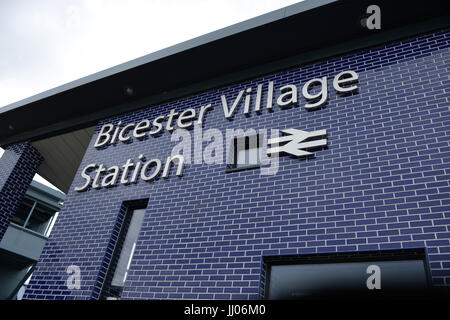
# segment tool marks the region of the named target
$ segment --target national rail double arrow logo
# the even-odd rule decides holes
[[[298,157],[303,156],[310,156],[314,154],[304,150],[325,146],[327,145],[327,139],[321,139],[326,136],[326,129],[309,132],[301,130],[290,128],[291,129],[279,130],[283,133],[287,135],[276,138],[268,139],[268,145],[272,146],[266,150],[268,155],[280,153],[287,153]]]

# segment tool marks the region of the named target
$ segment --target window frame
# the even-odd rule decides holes
[[[131,215],[129,224],[127,229],[128,229],[123,240],[122,247],[120,251],[116,266],[114,271],[112,275],[111,284],[112,287],[123,287],[126,281],[130,267],[134,254],[139,235],[145,216],[146,208],[140,208],[138,209],[131,209],[129,214]],[[113,283],[116,282],[116,276],[119,276],[118,271],[118,267],[121,265],[120,262],[124,263],[125,268],[122,280],[118,280],[122,282],[122,285],[117,285]],[[137,234],[133,235],[130,234],[130,227],[132,226],[134,217],[136,218],[135,222],[139,224],[137,230]],[[131,249],[128,253],[130,255],[122,255],[125,253],[124,249],[128,239],[128,241],[132,240],[131,244]],[[127,260],[121,260],[125,258]],[[137,216],[140,215],[140,217]]]
[[[105,276],[101,282],[101,289],[98,298],[101,300],[120,300],[126,283],[127,279],[124,280],[124,286],[120,287],[113,284],[114,277],[129,229],[133,215],[135,210],[144,210],[143,217],[136,240],[137,244],[142,227],[145,220],[145,212],[147,209],[149,198],[145,199],[141,199],[137,200],[125,201],[122,203],[121,212],[123,209],[123,216],[116,221],[116,225],[114,229],[118,230],[117,235],[111,238],[113,248],[111,254],[111,258],[109,258],[108,265]],[[133,251],[128,262],[130,265],[135,252]],[[127,273],[129,272],[129,264],[127,267]]]
[[[47,238],[49,229],[58,213],[59,213],[60,208],[57,208],[42,201],[31,196],[25,195],[22,201],[22,203],[27,200],[33,203],[30,209],[26,215],[26,217],[23,223],[24,224],[11,221],[11,223],[18,227],[22,229]],[[32,216],[35,212],[35,210],[38,205],[53,212],[50,216],[50,218],[47,223],[45,227],[43,232],[36,231],[28,227],[27,226]]]
[[[232,158],[227,165],[226,172],[227,173],[261,168],[261,162],[263,147],[263,142],[264,136],[262,133],[258,133],[254,135],[247,135],[240,137],[234,137],[230,145],[231,151],[229,154]],[[240,165],[237,160],[239,151],[244,150],[249,150],[252,149],[256,149],[257,157],[257,164],[246,164]],[[256,136],[257,143],[256,148],[250,148],[250,139]],[[238,150],[239,145],[238,141],[244,139],[245,139],[244,144],[244,149]]]

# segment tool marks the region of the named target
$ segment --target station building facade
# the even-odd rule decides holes
[[[234,299],[299,298],[319,292],[321,287],[336,290],[348,285],[355,289],[367,291],[450,286],[449,91],[449,30],[441,26],[438,30],[417,31],[412,35],[359,50],[351,50],[318,60],[258,74],[154,104],[148,104],[98,120],[70,186],[63,206],[24,295],[25,299]],[[11,171],[0,193],[1,202],[13,206],[7,188],[12,184],[23,185],[30,182],[16,178],[17,168],[25,166],[17,175],[37,171],[38,153],[32,143],[25,141],[5,148],[18,156],[15,162],[1,163],[2,172]],[[314,12],[303,4],[299,7],[307,13]],[[3,226],[11,219],[2,219]]]

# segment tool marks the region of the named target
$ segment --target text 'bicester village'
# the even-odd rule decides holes
[[[101,149],[118,142],[129,143],[134,139],[142,139],[148,136],[157,136],[165,130],[172,132],[177,128],[182,129],[191,128],[195,124],[202,125],[206,113],[214,108],[210,103],[201,107],[198,112],[193,108],[188,108],[178,114],[173,108],[167,116],[158,116],[154,120],[144,119],[137,123],[130,123],[123,125],[120,120],[116,125],[110,123],[103,125],[94,144],[94,148]],[[160,173],[162,169],[162,162],[158,159],[151,159],[145,162],[145,155],[139,154],[139,161],[133,163],[131,158],[121,166],[123,170],[121,175],[119,166],[115,165],[108,168],[103,164],[98,165],[94,163],[87,165],[80,174],[86,180],[82,186],[74,187],[77,192],[85,191],[91,184],[94,189],[113,187],[118,182],[122,184],[137,183],[140,177],[143,181],[152,182]],[[307,110],[318,110],[328,99],[328,81],[326,77],[311,79],[304,84],[301,91],[303,96],[307,101],[303,107]],[[224,95],[220,96],[225,118],[230,119],[235,113],[239,105],[244,101],[243,114],[249,114],[251,110],[252,87],[240,91],[230,106],[229,99]],[[358,74],[353,71],[342,71],[333,78],[333,87],[337,93],[345,94],[357,91]],[[276,98],[276,103],[281,109],[291,107],[299,102],[297,85],[289,84],[279,88],[279,94]],[[181,177],[184,166],[184,159],[182,155],[168,157],[165,163],[162,178],[168,178],[171,164],[178,163],[176,175]],[[273,108],[274,90],[274,81],[268,81],[265,107],[268,111]],[[256,95],[253,109],[256,114],[261,113],[263,90],[263,84],[258,84],[256,91]],[[95,176],[92,180],[87,171],[95,171]],[[319,90],[314,94],[310,90],[318,86]],[[148,168],[152,168],[153,172],[147,173]],[[162,124],[166,121],[165,126]]]

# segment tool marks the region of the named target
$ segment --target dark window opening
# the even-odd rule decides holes
[[[257,135],[247,136],[233,139],[231,146],[230,158],[228,161],[230,162],[227,167],[227,171],[235,171],[261,167],[260,166],[263,141],[263,137],[262,133]]]
[[[29,230],[36,232],[45,236],[47,236],[48,231],[50,226],[52,222],[55,217],[55,213],[60,209],[54,208],[39,201],[28,197],[25,197],[22,202],[19,206],[12,220],[12,223]]]
[[[398,251],[379,252],[343,255],[338,254],[330,255],[309,255],[293,258],[266,258],[266,275],[265,294],[266,298],[275,300],[282,299],[304,299],[330,297],[361,297],[377,295],[383,297],[394,297],[404,294],[411,295],[429,287],[430,278],[424,250],[402,250]]]
[[[119,216],[117,230],[120,230],[114,244],[114,249],[100,297],[101,300],[120,299],[127,278],[131,263],[135,250],[137,241],[144,219],[146,208],[148,203],[148,199],[125,203],[122,209],[124,213],[121,220]]]

